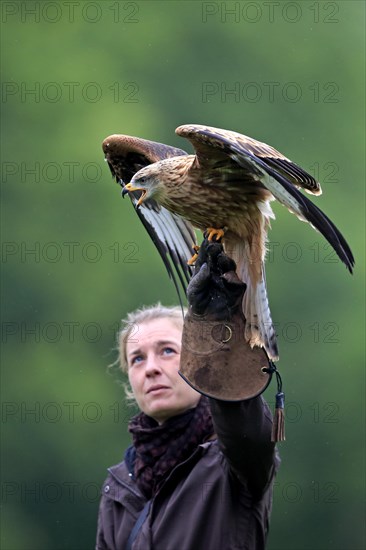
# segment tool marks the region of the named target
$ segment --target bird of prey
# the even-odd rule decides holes
[[[192,225],[184,219],[161,206],[153,199],[145,200],[142,206],[137,207],[139,193],[130,193],[131,201],[136,208],[136,212],[156,247],[173,282],[181,304],[180,286],[185,291],[193,272],[193,268],[186,263],[192,258],[192,246],[197,244],[196,236]],[[115,134],[106,138],[102,145],[106,160],[114,178],[124,188],[125,184],[131,180],[134,174],[144,167],[161,160],[188,154],[183,150],[160,143],[126,135]]]
[[[236,263],[238,276],[247,286],[243,301],[243,313],[246,320],[245,337],[251,346],[263,346],[273,361],[278,360],[278,348],[267,296],[264,264],[266,249],[267,232],[270,220],[274,215],[269,202],[275,199],[285,206],[301,220],[309,223],[326,238],[351,273],[354,263],[354,258],[348,244],[337,228],[325,214],[300,192],[299,187],[314,195],[322,194],[320,185],[312,176],[272,147],[236,132],[200,125],[191,124],[178,127],[176,133],[190,141],[196,152],[192,155],[162,146],[159,156],[150,152],[157,147],[146,141],[147,150],[138,152],[145,156],[145,166],[133,174],[130,182],[124,186],[123,194],[139,191],[140,195],[135,207],[150,207],[151,200],[173,214],[175,224],[185,223],[184,235],[189,238],[190,224],[203,231],[208,231],[209,239],[222,238],[225,251]],[[109,136],[103,143],[104,152],[114,174],[118,176],[123,172],[123,163],[112,159],[112,150],[118,149],[118,139],[123,140],[127,136]],[[176,234],[183,232],[169,229],[170,240],[174,242]],[[181,253],[178,260],[182,262],[185,254]],[[134,168],[139,168],[138,161]],[[177,242],[176,249],[181,249]]]

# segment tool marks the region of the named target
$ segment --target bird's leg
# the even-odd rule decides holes
[[[222,228],[220,229],[209,227],[208,227],[204,233],[204,238],[207,238],[209,242],[213,241],[214,239],[214,242],[220,242],[224,235],[227,229],[227,227]],[[196,261],[198,256],[198,252],[200,248],[198,245],[193,245],[192,248],[193,248],[195,252],[192,257],[188,260],[187,264],[191,266],[195,264],[195,260]]]
[[[190,266],[194,265],[194,264],[198,257],[198,252],[200,247],[197,245],[193,245],[192,247],[195,252],[192,257],[188,260],[187,265],[191,265]]]
[[[219,242],[223,238],[225,234],[226,228],[217,229],[217,228],[208,227],[205,233],[205,237],[207,234],[208,241],[211,242],[215,236],[215,242]]]

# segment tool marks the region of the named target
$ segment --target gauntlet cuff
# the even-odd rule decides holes
[[[209,397],[227,401],[240,401],[258,396],[265,390],[271,380],[272,372],[263,372],[269,365],[268,357],[264,349],[257,347],[252,348],[244,338],[245,324],[245,319],[239,310],[231,314],[229,319],[219,320],[213,315],[195,315],[190,308],[184,320],[181,355],[180,374],[186,382],[199,392]]]

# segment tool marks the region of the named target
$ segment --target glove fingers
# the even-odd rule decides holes
[[[198,257],[195,263],[195,275],[198,273],[202,265],[208,261],[208,248],[210,245],[209,241],[206,239],[204,239],[199,248],[198,255]]]
[[[223,274],[227,272],[235,272],[236,270],[236,263],[230,258],[222,251],[218,256],[217,259],[217,266],[219,271]]]
[[[191,280],[188,286],[187,293],[192,292],[197,292],[203,289],[208,283],[210,279],[210,270],[207,263],[203,263],[199,270]]]
[[[231,308],[238,305],[246,289],[246,285],[240,280],[235,271],[236,267],[235,262],[224,253],[222,243],[210,242],[205,238],[200,248],[195,267],[195,274],[188,286],[187,291],[188,302],[192,307],[193,312],[200,315],[205,314],[215,314],[221,318]]]
[[[229,287],[231,289],[236,287],[240,288],[241,291],[245,291],[247,287],[247,286],[238,276],[235,271],[231,271],[224,273],[221,277],[221,278],[224,282],[225,286]]]
[[[210,270],[207,263],[203,263],[203,264],[198,272],[191,280],[188,286],[187,291],[187,295],[188,301],[192,308],[195,313],[200,315],[203,314],[207,307],[210,299],[210,281],[211,279]]]
[[[240,280],[235,272],[231,271],[231,272],[226,273],[221,276],[221,280],[223,285],[225,294],[228,302],[231,306],[240,302],[237,300],[242,298],[246,290],[247,286],[245,283]]]

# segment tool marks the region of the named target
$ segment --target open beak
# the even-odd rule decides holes
[[[147,193],[148,192],[144,189],[140,187],[135,187],[130,183],[129,183],[125,185],[122,191],[122,196],[124,197],[128,192],[137,191],[142,191],[142,194],[138,201],[136,206],[138,207],[142,204]]]

